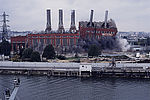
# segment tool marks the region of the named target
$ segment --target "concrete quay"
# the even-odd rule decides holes
[[[57,76],[65,76],[84,77],[114,77],[133,78],[150,78],[150,64],[116,64],[116,66],[114,67],[110,66],[110,64],[106,63],[107,64],[103,63],[55,63],[39,62],[41,63],[33,62],[0,62],[0,74],[6,74],[25,75],[38,75]]]

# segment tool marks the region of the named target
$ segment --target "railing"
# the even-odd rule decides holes
[[[7,89],[5,91],[5,100],[15,100],[16,95],[18,91],[20,84],[20,79],[18,78],[19,79],[14,79],[14,88],[12,93],[11,94],[9,89]]]

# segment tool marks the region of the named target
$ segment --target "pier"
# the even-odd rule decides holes
[[[116,67],[112,67],[109,63],[57,63],[39,62],[0,62],[0,74],[6,74],[25,75],[38,75],[57,76],[63,76],[86,77],[115,77],[134,78],[150,78],[150,65],[148,64],[129,63],[121,64],[116,64]]]

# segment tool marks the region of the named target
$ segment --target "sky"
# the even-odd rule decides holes
[[[70,25],[70,16],[71,10],[76,10],[76,25],[78,28],[78,22],[81,21],[89,21],[90,11],[92,8],[94,11],[94,21],[104,21],[105,10],[109,10],[109,14],[108,18],[110,19],[111,17],[115,21],[119,31],[141,31],[150,32],[150,0],[0,0],[0,13],[1,15],[4,11],[9,15],[8,19],[11,21],[8,24],[10,25],[10,29],[14,31],[38,31],[45,30],[46,24],[46,9],[51,9],[52,15],[52,28],[53,30],[57,30],[58,26],[58,11],[59,9],[63,9],[64,18],[64,25],[65,29],[69,29]]]

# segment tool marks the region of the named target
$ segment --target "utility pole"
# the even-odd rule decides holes
[[[8,24],[6,23],[10,21],[6,19],[8,16],[8,14],[7,16],[5,12],[1,15],[0,16],[4,17],[3,18],[3,20],[1,22],[4,24],[0,27],[2,27],[2,32],[1,30],[2,34],[2,38],[1,36],[2,41],[6,40],[8,37],[8,32],[7,28],[10,26],[6,25]]]

